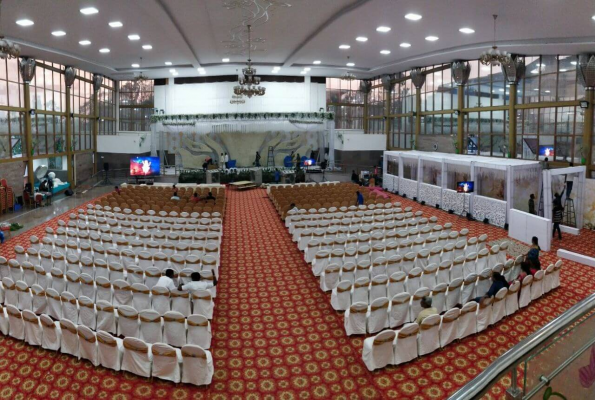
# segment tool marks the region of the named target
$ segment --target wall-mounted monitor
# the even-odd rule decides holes
[[[460,193],[473,193],[474,191],[474,182],[472,181],[460,181],[462,182],[457,182],[457,192]]]
[[[554,157],[555,153],[554,151],[554,147],[550,145],[540,145],[539,148],[539,156],[548,157]]]

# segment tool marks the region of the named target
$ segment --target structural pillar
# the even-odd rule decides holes
[[[456,148],[458,154],[464,154],[464,116],[462,111],[464,107],[464,85],[459,85],[457,91],[458,95],[457,102],[457,109],[459,112],[457,118],[457,150]]]
[[[28,180],[32,188],[34,188],[34,184],[35,178],[33,166],[33,157],[32,128],[31,104],[30,101],[30,85],[27,81],[24,84],[24,104],[26,111],[24,116],[25,122],[26,143],[27,161]]]
[[[73,171],[73,167],[72,136],[72,129],[71,106],[70,100],[71,92],[71,87],[67,85],[65,90],[66,98],[66,117],[65,121],[66,125],[66,141],[67,165],[67,173],[68,181],[74,189],[75,185],[74,181]]]
[[[583,150],[580,158],[584,158],[586,162],[585,164],[587,172],[586,177],[591,178],[592,160],[592,146],[593,128],[594,106],[595,93],[593,87],[588,87],[585,92],[585,97],[589,107],[585,110],[584,117],[582,148]]]
[[[93,173],[96,174],[97,172],[98,159],[97,152],[97,138],[99,127],[99,121],[98,98],[98,92],[96,89],[93,94],[93,104],[94,112],[93,131]]]
[[[517,121],[517,114],[515,108],[517,101],[517,83],[511,84],[509,90],[509,111],[508,109],[509,117],[509,130],[508,157],[511,158],[517,158],[517,153],[516,149],[517,137],[516,133]]]
[[[415,136],[414,145],[412,148],[414,151],[418,145],[421,132],[421,87],[416,88],[416,95],[415,100],[416,104],[415,109]]]
[[[389,117],[390,113],[391,105],[391,90],[385,90],[385,96],[386,94],[385,103],[384,118],[385,122],[384,129],[385,127],[386,141],[386,149],[389,150],[395,146],[391,146],[391,121]]]

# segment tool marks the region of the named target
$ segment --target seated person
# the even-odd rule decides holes
[[[208,194],[205,198],[205,201],[213,200],[215,204],[216,200],[216,199],[213,195],[211,191],[210,190]]]
[[[491,277],[492,281],[492,285],[488,291],[484,296],[478,297],[474,300],[480,304],[482,298],[487,298],[494,297],[500,289],[504,288],[509,288],[509,284],[506,280],[504,276],[497,272],[493,272]]]
[[[39,187],[39,192],[44,194],[43,195],[45,196],[46,200],[46,205],[51,203],[53,185],[49,179],[44,179],[46,180],[42,181]]]
[[[421,325],[422,321],[427,317],[431,315],[437,315],[438,313],[437,309],[432,307],[432,298],[428,296],[424,296],[426,297],[423,297],[420,303],[423,309],[419,313],[415,322],[419,325]]]
[[[164,287],[170,290],[175,290],[176,288],[175,284],[173,280],[175,276],[174,274],[174,270],[172,269],[166,269],[165,274],[166,275],[161,276],[155,285],[155,286],[159,286]]]
[[[200,198],[197,192],[194,192],[192,199],[191,197],[191,202],[196,203],[198,203],[200,200]]]
[[[171,198],[171,200],[180,200],[180,198],[179,198],[177,189],[175,189]]]
[[[118,195],[121,194],[121,190],[120,190],[119,186],[115,186],[115,191]]]
[[[364,198],[362,194],[358,191],[356,193],[357,198],[356,199],[356,205],[364,205]]]
[[[533,238],[532,236],[532,244],[528,252],[525,257],[526,262],[527,261],[538,270],[541,269],[541,265],[539,259],[539,253],[541,249],[538,243],[538,238],[534,236]]]
[[[532,266],[533,265],[528,262],[525,261],[521,262],[521,272],[517,278],[521,283],[525,277],[529,275],[534,275],[538,270]]]
[[[191,275],[191,282],[184,284],[180,284],[177,289],[186,291],[193,292],[197,290],[205,290],[217,286],[218,281],[214,275],[213,282],[209,281],[201,281],[202,277],[199,272],[193,272]]]
[[[0,244],[3,244],[5,240],[5,238],[4,234],[0,229]]]
[[[296,203],[291,203],[290,206],[289,211],[295,211],[295,212],[299,211],[298,207],[294,204]]]

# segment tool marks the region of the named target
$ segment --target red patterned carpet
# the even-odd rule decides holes
[[[200,388],[181,384],[177,386],[157,379],[152,381],[126,373],[109,371],[71,357],[33,347],[0,335],[0,398],[25,399],[59,398],[63,399],[88,398],[129,399],[140,398],[195,399],[316,399],[320,398],[383,399],[444,399],[463,385],[514,344],[595,290],[595,269],[566,261],[562,273],[562,286],[520,312],[485,331],[410,363],[369,373],[361,360],[362,337],[346,337],[342,316],[330,307],[330,295],[323,293],[277,215],[264,190],[254,190],[250,192],[229,192],[224,228],[221,275],[214,319],[212,325],[214,334],[212,351],[215,362],[215,375],[211,386]],[[452,222],[455,229],[469,227],[471,236],[488,233],[490,241],[506,237],[504,230],[476,222],[471,222],[399,197],[402,203],[439,217],[439,223]],[[12,257],[14,244],[27,244],[31,233],[42,237],[46,226],[56,227],[58,218],[67,218],[66,214],[11,240],[0,248],[0,254]],[[503,387],[496,387],[487,398],[504,398]],[[555,253],[543,253],[543,265],[555,261]],[[592,247],[588,236],[582,236],[572,242]]]

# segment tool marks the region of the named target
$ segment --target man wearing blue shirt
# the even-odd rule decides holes
[[[357,205],[363,205],[364,203],[364,199],[362,194],[358,191],[356,192],[357,196]]]

